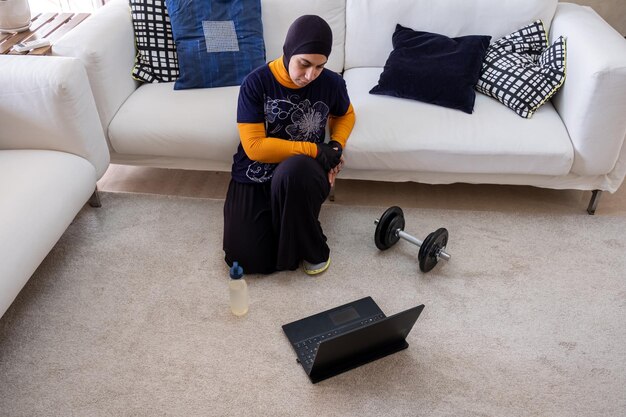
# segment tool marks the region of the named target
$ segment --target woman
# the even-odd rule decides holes
[[[281,270],[295,270],[301,263],[306,274],[313,275],[326,271],[330,263],[330,251],[318,219],[321,206],[327,197],[334,179],[343,166],[342,152],[354,124],[355,117],[343,79],[337,74],[324,68],[332,47],[332,32],[326,21],[314,14],[298,17],[289,28],[283,48],[283,56],[251,72],[242,83],[239,95],[237,117],[240,141],[232,168],[232,176],[224,207],[224,237],[223,246],[227,265],[237,260],[246,273],[270,273]],[[327,123],[330,129],[330,142],[324,143]]]

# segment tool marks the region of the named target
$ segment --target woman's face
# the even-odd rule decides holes
[[[299,87],[304,87],[317,78],[321,73],[327,61],[326,56],[319,54],[301,54],[297,55],[293,55],[290,61],[288,70],[291,80]]]

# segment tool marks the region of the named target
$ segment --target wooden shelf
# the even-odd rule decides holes
[[[91,15],[88,13],[81,13],[49,12],[34,15],[29,30],[17,33],[0,33],[0,54],[23,55],[45,55],[49,54],[55,42]],[[42,38],[50,41],[51,45],[26,52],[19,53],[11,50],[14,45],[23,41],[29,41]]]

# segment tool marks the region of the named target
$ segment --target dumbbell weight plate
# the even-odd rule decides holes
[[[438,258],[437,256],[440,250],[446,247],[448,239],[448,231],[444,228],[439,228],[427,236],[420,247],[418,254],[419,265],[421,272],[427,272],[433,269],[438,262]]]
[[[380,218],[377,224],[374,238],[376,246],[379,250],[385,250],[397,243],[400,238],[395,232],[398,229],[404,229],[405,223],[403,212],[400,207],[392,206],[386,210]]]

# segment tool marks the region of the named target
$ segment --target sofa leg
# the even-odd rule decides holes
[[[101,207],[101,203],[97,187],[96,187],[93,194],[92,195],[88,201],[89,205],[92,207],[97,207],[95,208]]]
[[[593,189],[591,198],[588,206],[587,211],[589,215],[594,215],[602,192],[601,190],[594,190]]]

